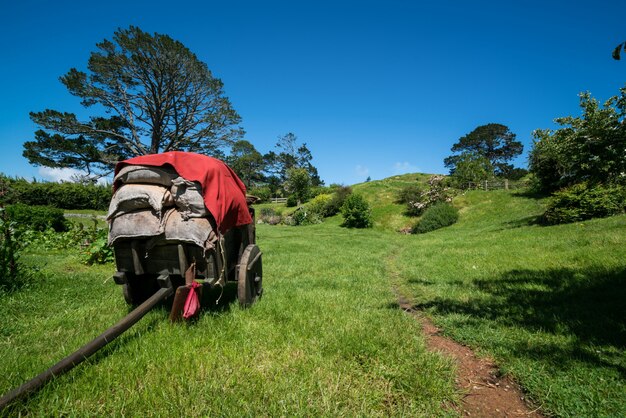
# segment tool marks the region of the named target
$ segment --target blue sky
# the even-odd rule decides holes
[[[613,48],[626,39],[625,3],[616,1],[526,1],[522,2],[448,1],[271,1],[195,2],[129,1],[85,2],[24,0],[0,4],[0,147],[0,171],[8,175],[54,179],[58,175],[29,165],[22,155],[22,142],[32,139],[36,128],[27,113],[47,108],[80,113],[79,100],[69,94],[57,79],[73,67],[83,70],[96,43],[110,37],[116,29],[136,25],[145,31],[167,34],[185,44],[225,83],[225,90],[242,119],[247,139],[263,153],[273,148],[278,137],[291,131],[312,150],[314,162],[325,182],[351,184],[407,172],[446,173],[442,162],[457,139],[485,123],[505,123],[525,145],[525,153],[515,163],[524,167],[534,128],[551,128],[555,117],[579,114],[577,93],[587,90],[604,102],[626,83],[626,60],[614,61],[610,55]]]

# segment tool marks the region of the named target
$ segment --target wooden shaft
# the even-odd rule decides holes
[[[0,400],[0,411],[17,399],[37,390],[53,378],[62,374],[70,370],[85,360],[119,336],[137,322],[144,316],[158,303],[173,293],[174,289],[170,287],[159,289],[156,293],[121,320],[90,342],[78,350],[63,359],[53,366],[17,388],[4,395]]]

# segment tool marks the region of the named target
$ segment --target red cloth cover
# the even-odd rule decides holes
[[[230,167],[218,159],[195,153],[176,151],[159,154],[153,154],[135,157],[118,163],[115,170],[115,175],[126,165],[162,166],[167,164],[173,167],[180,176],[189,181],[197,181],[201,184],[205,205],[214,218],[220,232],[224,233],[231,228],[252,223],[252,219],[246,201],[246,187]],[[114,184],[114,190],[119,186]]]

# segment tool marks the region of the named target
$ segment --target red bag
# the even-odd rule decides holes
[[[200,311],[200,300],[199,300],[197,288],[202,286],[195,281],[191,283],[189,292],[186,299],[184,307],[183,316],[184,319],[189,319],[198,315]]]

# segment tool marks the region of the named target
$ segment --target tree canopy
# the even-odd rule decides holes
[[[290,168],[302,168],[306,170],[313,186],[323,185],[323,181],[320,178],[317,169],[312,163],[312,154],[305,143],[298,144],[296,135],[292,133],[288,133],[278,138],[276,146],[277,152],[271,151],[264,156],[266,163],[266,169],[270,177],[274,176],[284,183],[287,179],[287,173]]]
[[[34,140],[24,143],[24,155],[32,164],[53,167],[70,167],[85,171],[91,176],[106,174],[111,171],[116,162],[134,156],[176,150],[196,152],[221,157],[223,147],[230,144],[242,136],[243,130],[239,127],[240,117],[224,94],[222,82],[184,45],[166,35],[147,33],[136,27],[118,29],[113,35],[112,41],[105,40],[97,44],[88,61],[86,73],[73,68],[60,79],[71,94],[81,99],[81,105],[99,114],[80,121],[75,114],[48,109],[40,112],[30,112],[30,118],[41,128],[36,131]]]
[[[253,144],[245,140],[239,140],[233,144],[230,154],[225,160],[230,167],[235,171],[248,188],[254,186],[256,183],[263,182],[265,178],[263,174],[265,167],[265,163],[262,155],[256,149]]]
[[[458,163],[467,159],[463,154],[470,154],[474,157],[479,156],[486,158],[494,169],[493,174],[499,176],[506,176],[515,168],[508,162],[522,153],[523,149],[522,143],[516,140],[516,135],[510,131],[508,127],[504,125],[493,123],[479,126],[470,133],[462,137],[452,146],[451,151],[458,154],[450,156],[444,159],[444,165],[450,169],[451,174],[453,174]]]
[[[580,106],[583,114],[578,117],[571,116],[558,118],[554,121],[563,127],[554,131],[548,129],[535,131],[533,148],[530,153],[530,171],[535,174],[541,190],[551,192],[560,188],[583,182],[594,184],[626,182],[624,175],[626,171],[626,88],[621,88],[619,96],[612,97],[602,105],[588,93],[580,93]]]

